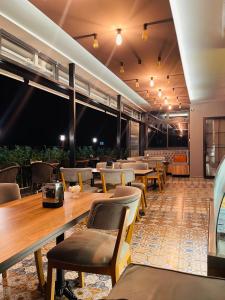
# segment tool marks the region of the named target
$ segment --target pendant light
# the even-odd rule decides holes
[[[116,43],[119,47],[122,43],[123,41],[122,34],[121,36],[122,29],[117,29],[116,42]]]
[[[154,87],[154,79],[155,78],[151,77],[150,82],[150,87]]]
[[[161,97],[162,95],[162,90],[160,88],[158,91],[158,96]]]
[[[93,47],[95,49],[99,48],[99,42],[98,44],[97,34],[94,34]]]
[[[120,73],[124,73],[125,71],[124,67],[124,63],[122,62],[120,62]]]

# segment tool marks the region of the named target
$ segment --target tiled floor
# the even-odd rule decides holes
[[[132,246],[132,257],[134,262],[188,272],[196,274],[206,275],[208,215],[208,208],[209,198],[212,197],[212,190],[213,184],[211,180],[182,178],[168,178],[164,193],[152,192],[148,193],[148,205],[146,216],[142,218],[141,222],[136,223]],[[0,299],[20,300],[25,299],[30,299],[35,300],[44,298],[37,290],[37,279],[32,255],[31,255],[13,267],[8,272],[8,282],[3,283],[0,277]],[[100,299],[108,294],[111,284],[109,276],[99,276],[90,274],[86,274],[85,282],[87,286],[83,289],[77,289],[76,292],[79,299]],[[45,252],[55,243],[51,243],[44,248],[43,255],[43,260],[46,262]],[[67,278],[74,278],[75,274],[67,272]],[[85,230],[84,226],[80,226],[75,230]]]

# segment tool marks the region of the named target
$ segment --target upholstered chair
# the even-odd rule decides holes
[[[108,191],[110,192],[114,192],[114,188],[118,185],[125,185],[125,182],[123,173],[121,169],[114,169],[102,168],[101,170],[100,168],[100,173],[102,182],[102,186],[103,190],[104,193]]]
[[[105,200],[95,201],[92,205],[89,215],[87,225],[87,230],[75,233],[65,240],[57,245],[47,253],[48,263],[47,294],[47,300],[54,300],[55,269],[60,269],[74,271],[79,271],[80,281],[83,285],[83,272],[110,275],[112,280],[112,286],[116,283],[124,267],[131,262],[130,245],[139,202],[141,196],[141,192],[138,188],[118,186],[112,198]],[[107,232],[115,229],[116,235]]]
[[[97,192],[99,188],[91,186],[93,178],[92,169],[90,168],[60,168],[61,175],[64,187],[64,190],[67,190],[70,183],[77,183],[79,184],[81,188],[81,192]]]
[[[19,188],[18,184],[14,183],[0,183],[0,205],[5,204],[11,201],[21,199],[20,189]],[[41,249],[35,251],[34,256],[35,256],[35,260],[39,282],[40,287],[43,291],[43,289],[45,283],[43,269],[42,262],[42,258]],[[6,279],[7,277],[7,271],[6,271],[1,275]]]

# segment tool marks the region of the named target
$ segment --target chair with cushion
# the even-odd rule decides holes
[[[147,176],[147,180],[152,180],[157,181],[159,187],[159,191],[162,192],[163,188],[163,174],[160,170],[160,169],[159,165],[160,166],[158,161],[148,161],[148,163],[149,169],[153,169],[156,170],[148,175]]]
[[[220,300],[224,300],[225,280],[211,277],[208,277],[190,274],[143,265],[130,264],[123,273],[116,285],[115,285],[106,299],[110,300],[115,299],[144,300],[144,299],[153,300]]]
[[[107,164],[107,162],[100,162],[96,164],[96,168],[99,169],[103,168],[107,168]],[[112,162],[112,166],[109,166],[108,168],[111,169],[109,168],[114,169],[120,169],[120,162]]]
[[[77,183],[80,185],[81,191],[82,192],[97,192],[99,188],[91,186],[92,181],[93,177],[92,170],[91,168],[60,168],[61,175],[64,187],[64,190],[67,190],[70,183]]]
[[[52,182],[53,178],[53,174],[54,168],[51,164],[43,162],[33,162],[35,163],[31,163],[32,182],[32,189],[35,191],[39,190],[44,183],[47,183]]]
[[[112,280],[112,286],[116,283],[124,267],[131,262],[130,246],[134,224],[141,193],[139,189],[132,187],[116,187],[113,197],[107,200],[95,201],[92,205],[89,215],[87,225],[87,230],[75,233],[68,238],[57,245],[47,253],[48,263],[47,294],[47,300],[54,300],[55,269],[61,269],[79,272],[80,280],[83,286],[83,272],[110,275]],[[116,230],[117,234],[111,234],[106,231]]]
[[[102,182],[102,186],[103,190],[104,193],[108,191],[110,192],[114,192],[115,187],[118,185],[125,185],[125,179],[123,173],[121,169],[114,169],[102,168],[101,170],[100,168],[100,173]]]
[[[14,183],[0,183],[0,205],[11,201],[20,199],[21,197],[20,190],[18,184]],[[38,250],[34,252],[34,253],[37,271],[40,287],[42,290],[43,288],[45,283],[43,270],[42,261],[41,249]],[[7,272],[6,271],[2,274],[3,278],[5,278],[7,277]]]
[[[13,165],[15,166],[10,166],[0,170],[0,183],[16,183],[16,179],[20,169],[20,166],[18,165]]]

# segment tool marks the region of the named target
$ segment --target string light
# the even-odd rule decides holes
[[[161,97],[162,95],[162,90],[160,88],[158,91],[158,96]]]
[[[139,82],[139,80],[137,78],[135,84],[136,88],[139,88],[140,87]]]
[[[99,42],[98,44],[97,34],[94,34],[93,47],[95,49],[99,48]]]
[[[148,39],[147,24],[144,24],[143,27],[142,36],[142,40],[145,41]]]
[[[124,63],[122,62],[120,62],[120,73],[124,73],[125,71],[124,67]]]
[[[155,78],[151,77],[150,82],[150,87],[154,87],[154,79]]]
[[[116,43],[119,47],[122,43],[123,41],[122,34],[121,36],[122,29],[117,29],[116,42]]]

